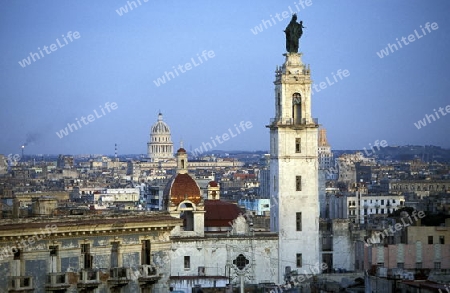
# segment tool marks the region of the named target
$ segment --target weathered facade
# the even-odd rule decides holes
[[[209,287],[224,287],[227,283],[236,286],[266,282],[276,282],[278,273],[278,235],[274,233],[258,233],[254,232],[236,204],[231,203],[220,200],[220,186],[214,181],[209,182],[206,199],[201,196],[201,191],[198,185],[188,173],[188,158],[185,150],[181,147],[177,152],[177,172],[169,182],[164,193],[164,205],[173,217],[183,219],[183,225],[175,228],[171,232],[172,245],[169,259],[170,265],[170,284],[177,291],[189,292],[194,286]]]
[[[122,215],[94,216],[75,216],[60,218],[32,218],[13,220],[4,220],[0,228],[0,284],[1,292],[150,292],[167,292],[169,288],[169,279],[170,267],[166,261],[169,257],[171,245],[170,240],[170,231],[181,222],[165,213],[137,213]]]

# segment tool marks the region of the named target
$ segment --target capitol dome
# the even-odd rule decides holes
[[[168,125],[163,121],[162,115],[160,112],[158,116],[158,121],[152,126],[151,130],[151,134],[169,134],[170,136],[170,129]]]
[[[173,144],[171,140],[171,135],[169,126],[163,121],[162,113],[159,112],[157,122],[151,127],[150,136],[150,140],[147,144],[147,152],[149,160],[152,162],[166,161],[174,158],[173,151]]]

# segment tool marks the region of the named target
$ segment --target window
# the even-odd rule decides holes
[[[382,199],[381,201],[381,205],[384,205],[384,200]]]
[[[119,253],[119,242],[111,242],[111,246],[110,261],[110,265],[112,268],[120,266],[119,265],[118,257]]]
[[[189,270],[190,268],[190,256],[184,256],[184,268],[185,270]]]
[[[441,269],[441,262],[434,262],[434,269]]]
[[[142,243],[141,260],[141,264],[144,265],[150,265],[151,247],[150,240],[143,240]]]
[[[88,269],[92,268],[92,266],[93,256],[91,256],[90,251],[90,244],[81,244],[81,253],[84,261],[84,265],[83,268]]]
[[[21,251],[22,250],[18,249],[14,251],[13,254],[13,259],[16,260],[20,260],[21,258]]]
[[[302,187],[301,184],[301,176],[296,176],[296,191],[300,191],[302,190],[301,187]]]
[[[416,265],[416,269],[422,269],[422,262],[417,262]]]
[[[295,143],[295,152],[297,153],[301,153],[301,138],[296,138]]]
[[[302,214],[301,212],[297,212],[296,215],[296,230],[298,231],[302,231]]]
[[[439,236],[439,243],[441,244],[445,244],[445,240],[444,236]]]
[[[397,268],[403,269],[404,267],[404,263],[397,263]]]
[[[433,236],[428,236],[428,244],[433,244]]]
[[[89,253],[90,253],[90,244],[81,244],[81,252],[82,254]]]
[[[381,209],[381,214],[384,214],[384,208]]]
[[[296,254],[296,263],[298,268],[302,267],[302,254]]]
[[[240,254],[234,261],[233,259],[233,264],[236,265],[237,268],[242,271],[249,263],[249,260],[242,254]]]
[[[58,246],[49,246],[50,254],[50,256],[58,256]]]

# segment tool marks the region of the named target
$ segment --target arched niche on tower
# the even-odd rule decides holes
[[[178,205],[178,209],[177,209],[180,214],[180,219],[183,219],[183,230],[186,231],[194,231],[194,213],[197,209],[195,204],[188,200],[184,200]]]
[[[302,118],[302,97],[300,93],[296,92],[292,95],[292,111],[293,123],[296,124],[301,124]]]

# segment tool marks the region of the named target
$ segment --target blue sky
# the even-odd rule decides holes
[[[284,61],[285,45],[284,29],[291,18],[278,20],[275,15],[300,6],[299,17],[306,27],[300,45],[304,62],[311,65],[312,78],[316,84],[331,78],[340,69],[350,71],[349,76],[315,94],[312,99],[313,114],[326,129],[332,149],[362,149],[377,140],[386,140],[389,145],[432,144],[450,148],[450,116],[442,116],[418,130],[414,124],[439,108],[450,105],[449,59],[450,37],[450,2],[445,0],[429,1],[326,1],[312,0],[312,5],[302,8],[298,1],[153,1],[135,0],[136,6],[131,10],[126,1],[6,1],[1,4],[0,35],[2,42],[0,49],[0,138],[0,154],[19,153],[21,145],[28,141],[25,153],[34,154],[113,154],[115,142],[119,147],[119,153],[145,153],[151,125],[156,122],[159,110],[171,128],[175,149],[183,139],[185,149],[194,149],[217,135],[221,135],[242,121],[250,121],[254,127],[216,147],[225,150],[269,150],[269,132],[265,126],[274,115],[274,69]],[[175,67],[189,62],[205,51],[214,51],[214,57],[157,87],[153,81]],[[376,53],[400,39],[414,33],[416,29],[421,37],[381,58]],[[57,42],[65,45],[56,48],[23,68],[18,62]],[[82,127],[60,138],[55,133],[89,115],[94,115]],[[428,22],[436,22],[439,28],[424,35],[420,29]],[[251,30],[272,18],[272,24],[255,35]],[[79,32],[79,39],[68,40],[67,33]],[[117,104],[117,108],[107,113],[106,102]],[[115,11],[128,5],[128,12],[120,15]]]

